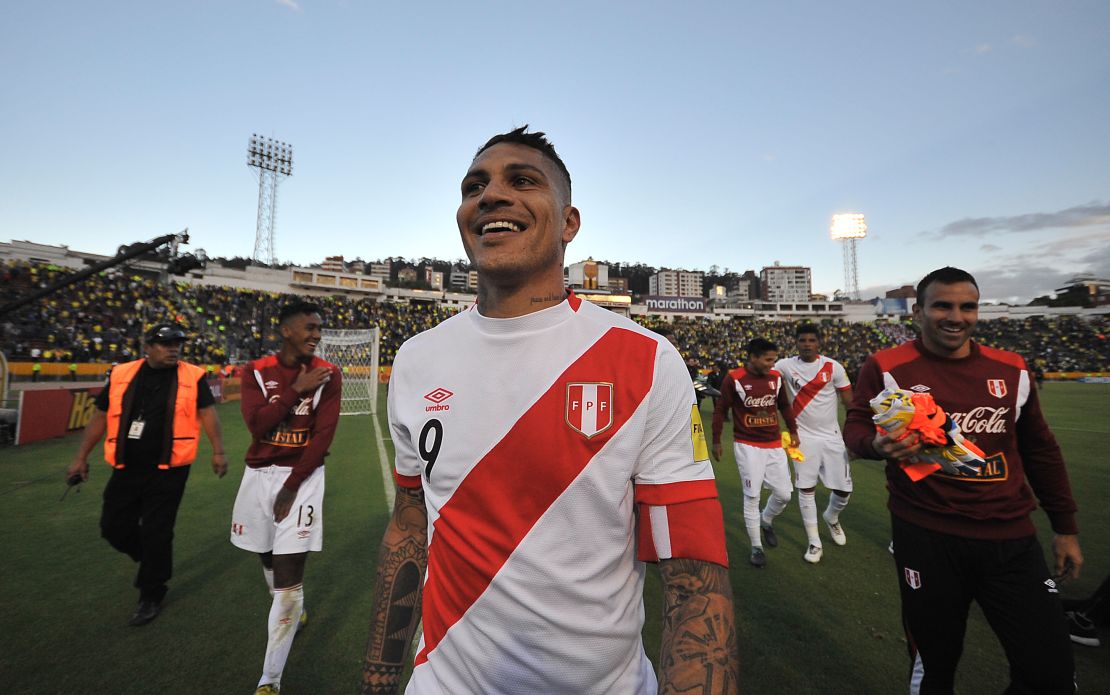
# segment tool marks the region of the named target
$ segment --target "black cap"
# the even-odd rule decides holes
[[[183,342],[187,340],[186,334],[183,327],[176,323],[159,323],[151,327],[148,331],[145,338],[145,343],[151,343],[162,342],[166,343],[173,342]]]

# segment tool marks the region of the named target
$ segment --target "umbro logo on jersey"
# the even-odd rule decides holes
[[[919,384],[914,386],[910,387],[910,390],[920,393],[928,392],[931,388],[925,385]]]
[[[1007,393],[1006,381],[1002,379],[987,379],[987,388],[989,393],[993,396],[1000,399],[1005,397]]]
[[[440,386],[424,396],[425,399],[430,401],[435,405],[426,406],[426,412],[432,412],[445,411],[450,409],[450,405],[443,402],[455,394],[451,391]]]
[[[1048,592],[1056,594],[1058,590],[1056,582],[1051,578],[1044,580],[1044,584],[1046,587]]]
[[[752,385],[750,384],[745,384],[743,385],[745,390],[750,390],[752,389]]]
[[[279,386],[279,382],[272,380],[265,382],[265,388],[268,390],[276,388]]]
[[[613,385],[609,383],[587,382],[573,382],[567,384],[565,407],[565,421],[573,429],[589,439],[608,430],[613,425]]]

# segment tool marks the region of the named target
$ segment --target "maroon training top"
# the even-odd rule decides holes
[[[241,370],[241,412],[253,439],[246,455],[246,464],[254,469],[271,465],[288,466],[294,468],[283,485],[294,492],[314,470],[323,465],[338,422],[340,409],[341,373],[336,366],[314,356],[307,366],[308,371],[322,366],[331,369],[331,379],[311,393],[302,396],[291,387],[300,372],[300,366],[284,367],[274,354],[249,363]]]
[[[880,459],[872,445],[876,432],[869,401],[885,388],[898,388],[927,393],[959,424],[964,435],[984,451],[986,462],[977,476],[952,476],[939,471],[914,484],[897,463],[888,460],[886,469],[889,509],[894,515],[925,528],[962,537],[989,539],[1014,539],[1036,533],[1030,516],[1039,500],[1057,534],[1077,534],[1076,510],[1063,457],[1042,413],[1036,389],[1021,355],[972,343],[969,357],[948,360],[928,352],[919,339],[870,355],[860,371],[845,424],[843,441],[859,458]]]
[[[716,401],[712,425],[713,444],[719,443],[727,413],[731,412],[734,441],[763,448],[781,448],[781,438],[778,412],[782,414],[790,432],[797,434],[796,422],[785,393],[782,388],[782,376],[776,369],[763,376],[752,375],[744,366],[729,371],[723,379],[720,387],[721,395]]]

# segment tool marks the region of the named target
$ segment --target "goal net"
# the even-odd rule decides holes
[[[379,376],[379,352],[380,330],[376,327],[370,329],[350,330],[324,329],[316,351],[317,355],[339,367],[343,377],[340,415],[359,415],[376,413]]]

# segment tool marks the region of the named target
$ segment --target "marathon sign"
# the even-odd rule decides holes
[[[644,298],[646,307],[650,312],[663,313],[708,313],[707,300],[703,297],[648,296]]]

